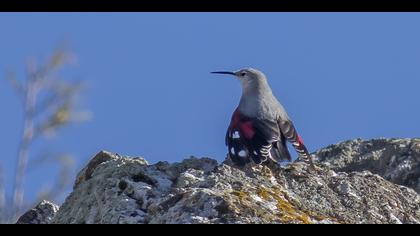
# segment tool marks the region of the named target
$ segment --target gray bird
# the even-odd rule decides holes
[[[226,74],[235,76],[240,82],[242,87],[242,94],[239,105],[233,113],[226,135],[226,143],[229,155],[234,163],[242,166],[248,163],[252,160],[257,164],[265,162],[269,158],[275,162],[283,160],[291,161],[291,157],[286,144],[286,140],[290,142],[298,153],[300,158],[310,162],[312,168],[314,166],[311,157],[300,136],[297,132],[292,122],[286,112],[284,108],[274,96],[265,76],[262,72],[252,68],[246,68],[233,72],[221,71],[211,72],[217,74]]]

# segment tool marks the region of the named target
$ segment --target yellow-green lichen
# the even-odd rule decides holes
[[[257,193],[262,199],[266,200],[270,200],[271,198],[271,196],[269,192],[264,188],[260,188]]]
[[[261,218],[265,222],[297,223],[308,224],[327,219],[331,220],[333,222],[337,222],[337,221],[324,216],[320,216],[316,214],[302,210],[297,202],[294,202],[287,194],[287,193],[277,188],[269,188],[262,186],[251,192],[247,190],[236,190],[230,193],[238,198],[237,199],[242,207],[234,209],[237,214],[250,214]],[[263,200],[269,202],[274,202],[277,209],[275,212],[264,208],[255,207],[254,202],[250,196],[256,194]]]
[[[265,200],[274,200],[277,202],[276,206],[279,211],[277,215],[282,222],[286,223],[290,223],[297,222],[305,224],[311,224],[315,222],[312,219],[316,221],[320,221],[328,219],[332,222],[341,223],[339,220],[330,217],[319,215],[313,212],[307,211],[300,209],[299,204],[290,198],[287,193],[277,188],[271,188],[269,189],[262,187],[258,191],[258,195]]]
[[[238,190],[240,191],[236,190],[238,191],[233,191],[232,194],[238,197],[240,201],[240,202],[249,201],[249,193],[248,193],[244,191]]]
[[[279,212],[277,215],[282,222],[287,223],[298,222],[306,224],[312,223],[310,217],[303,212],[299,211],[293,204],[286,199],[285,194],[281,190],[277,189],[269,189],[262,187],[258,189],[258,195],[263,199],[268,201],[272,200],[276,201],[276,206]]]

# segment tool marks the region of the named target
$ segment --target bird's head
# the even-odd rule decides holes
[[[244,68],[239,70],[231,72],[227,71],[218,71],[212,72],[210,73],[219,74],[226,74],[235,76],[241,83],[243,88],[246,89],[250,88],[255,87],[262,83],[266,84],[266,78],[264,74],[260,71],[256,69],[252,68]]]

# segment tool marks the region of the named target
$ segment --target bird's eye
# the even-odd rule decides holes
[[[246,75],[246,72],[243,72],[239,75],[244,76]]]

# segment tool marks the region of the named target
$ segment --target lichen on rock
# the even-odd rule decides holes
[[[420,198],[417,192],[408,187],[415,188],[420,150],[416,149],[418,140],[380,140],[367,141],[354,140],[328,147],[313,154],[319,166],[315,172],[305,163],[297,162],[284,166],[273,165],[237,167],[228,160],[220,164],[209,158],[189,158],[179,163],[159,162],[151,165],[142,158],[123,157],[109,152],[101,152],[80,172],[73,190],[50,223],[56,223],[165,224],[221,224],[259,224],[264,223],[295,224],[378,223],[420,223]],[[399,185],[402,181],[407,186]]]

